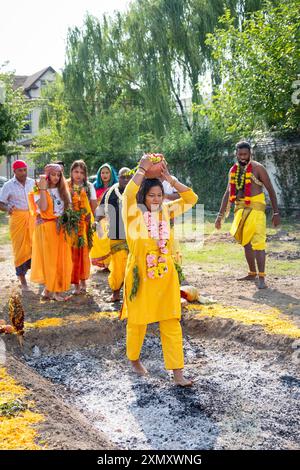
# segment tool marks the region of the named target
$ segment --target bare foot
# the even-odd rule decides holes
[[[51,300],[50,294],[48,290],[46,289],[45,288],[41,294],[41,300]]]
[[[254,275],[250,275],[248,274],[247,276],[240,278],[237,279],[237,281],[255,281],[257,276],[256,274]]]
[[[116,302],[120,302],[120,300],[121,300],[119,296],[117,296],[117,297],[112,294],[112,296],[107,299],[107,302],[112,303]]]
[[[146,368],[143,365],[139,359],[135,361],[131,361],[132,366],[135,373],[140,376],[144,376],[148,374],[148,372]]]
[[[59,294],[55,293],[52,298],[53,300],[61,302],[65,300],[64,297],[60,296]]]
[[[121,300],[120,297],[120,290],[115,290],[111,296],[108,300],[108,302],[119,302]]]
[[[29,291],[30,290],[28,285],[26,284],[28,283],[24,284],[22,282],[21,287],[22,291]]]
[[[81,290],[79,284],[75,284],[74,287],[75,287],[72,291],[72,295],[79,295],[81,294]]]
[[[87,290],[86,282],[85,281],[81,281],[80,290],[80,291],[82,294],[86,294]]]
[[[174,381],[176,385],[183,387],[189,387],[193,386],[193,381],[188,379],[185,379],[183,375],[183,370],[181,369],[176,369],[178,370],[173,370],[174,377]]]
[[[100,272],[103,273],[109,272],[111,271],[107,268],[109,267],[105,267],[101,269]]]
[[[259,277],[258,288],[259,289],[263,289],[267,288],[267,285],[265,283],[265,278],[263,277]]]
[[[20,282],[20,286],[23,291],[27,291],[29,290],[26,279],[25,275],[22,275],[18,276],[18,278]]]

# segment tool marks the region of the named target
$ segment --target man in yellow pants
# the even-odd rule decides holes
[[[230,232],[240,244],[244,247],[245,255],[249,268],[248,275],[237,280],[244,281],[252,281],[256,280],[258,274],[258,288],[262,289],[267,287],[265,283],[265,262],[266,232],[265,197],[263,191],[263,186],[268,191],[273,210],[272,222],[275,228],[280,224],[280,217],[278,208],[276,195],[268,174],[263,165],[251,159],[251,148],[249,142],[238,142],[236,146],[237,163],[230,169],[229,176],[229,183],[223,198],[221,205],[220,210],[215,222],[215,227],[220,230],[223,217],[225,216],[226,209],[230,203],[235,203],[234,220]],[[258,273],[256,268],[257,263]]]
[[[108,281],[109,285],[112,290],[112,295],[109,300],[112,302],[116,302],[120,301],[120,290],[123,285],[128,254],[128,247],[126,242],[124,226],[121,213],[122,207],[122,196],[126,186],[131,178],[130,169],[126,167],[122,167],[118,175],[120,181],[107,190],[103,197],[101,202],[96,210],[96,219],[98,223],[97,230],[101,229],[100,221],[105,217],[107,217],[109,226],[108,233],[108,238],[110,239],[111,257],[109,267],[110,273],[108,277]]]
[[[10,215],[10,219],[9,223],[16,273],[20,281],[22,289],[28,289],[25,274],[31,266],[32,240],[32,236],[34,225],[34,219],[29,210],[28,199],[28,194],[33,188],[34,184],[34,180],[27,177],[27,163],[21,160],[16,160],[13,164],[14,177],[5,183],[0,194],[0,210],[5,211]]]

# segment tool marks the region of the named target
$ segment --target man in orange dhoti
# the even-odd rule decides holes
[[[30,213],[28,203],[28,194],[32,189],[34,185],[34,180],[27,177],[27,164],[21,160],[16,160],[13,164],[14,178],[5,183],[0,194],[0,210],[5,211],[10,215],[9,227],[14,257],[14,262],[16,270],[16,274],[20,280],[22,289],[28,289],[25,274],[31,266],[32,240],[32,236],[34,225],[34,218]]]

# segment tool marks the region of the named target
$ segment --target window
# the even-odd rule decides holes
[[[24,133],[31,133],[32,129],[31,121],[32,117],[30,112],[24,119],[24,126],[21,132]]]

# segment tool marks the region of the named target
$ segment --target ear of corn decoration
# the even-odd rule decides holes
[[[9,302],[9,313],[11,322],[18,336],[18,339],[21,346],[22,346],[23,342],[24,328],[24,311],[19,295],[15,294],[10,297]]]

